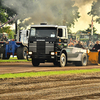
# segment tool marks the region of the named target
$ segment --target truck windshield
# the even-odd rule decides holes
[[[51,28],[53,27],[39,27],[35,28],[31,28],[31,31],[30,36],[39,37],[55,37],[57,32],[57,28],[53,28],[55,27]]]

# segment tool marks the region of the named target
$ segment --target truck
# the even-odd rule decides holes
[[[1,39],[0,44],[0,55],[2,59],[9,59],[11,54],[12,56],[13,54],[13,57],[16,55],[18,59],[26,59],[26,57],[28,49],[27,46],[28,48],[28,35],[26,34],[27,32],[27,30],[23,30],[19,31],[19,32],[16,36],[16,37],[15,41],[14,39],[9,40],[11,39],[8,40],[8,38],[5,42],[3,39]],[[4,34],[2,33],[0,33],[0,34]]]
[[[48,25],[44,23],[39,24],[41,25],[32,25],[30,28],[30,32],[28,42],[28,58],[29,56],[32,60],[32,65],[35,66],[39,66],[40,63],[51,62],[53,62],[54,65],[57,66],[63,67],[67,65],[68,62],[72,62],[76,64],[77,66],[78,64],[79,62],[79,65],[84,66],[82,65],[87,65],[87,57],[86,50],[84,53],[84,49],[82,52],[82,50],[77,48],[77,50],[75,53],[74,50],[70,53],[71,48],[68,48],[68,38],[67,27],[65,26],[52,25]],[[78,58],[80,59],[77,59]],[[82,63],[83,62],[85,63]]]
[[[7,33],[6,34],[2,33],[0,33],[0,58],[5,59],[9,59],[11,54],[12,55],[13,55],[14,58],[14,55],[17,55],[17,58],[20,59],[26,59],[27,55],[26,57],[28,49],[28,36],[27,32],[29,32],[27,30],[23,30],[19,31],[18,28],[17,19],[15,22],[15,30],[16,36],[15,34],[16,38],[14,39],[7,39],[7,36],[5,36]],[[1,29],[5,24],[7,24],[13,20],[17,17],[17,15],[15,16],[11,19],[7,21],[7,22],[0,26]]]

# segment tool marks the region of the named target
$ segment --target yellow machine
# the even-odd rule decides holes
[[[88,54],[88,64],[99,64],[100,62],[99,60],[100,58],[99,59],[100,53],[99,55],[100,52],[98,51],[90,51]]]

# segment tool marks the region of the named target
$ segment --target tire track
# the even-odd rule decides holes
[[[8,79],[0,80],[0,100],[39,100],[37,99],[49,100],[53,99],[60,100],[88,100],[89,98],[100,99],[100,73],[94,73],[90,74],[86,74],[70,75],[53,76],[43,77],[39,77],[31,78],[33,77],[28,78],[24,78]]]

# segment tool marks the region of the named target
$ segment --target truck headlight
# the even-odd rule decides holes
[[[32,53],[33,52],[29,52],[30,56]]]
[[[56,53],[52,52],[51,51],[51,55],[54,55]]]

